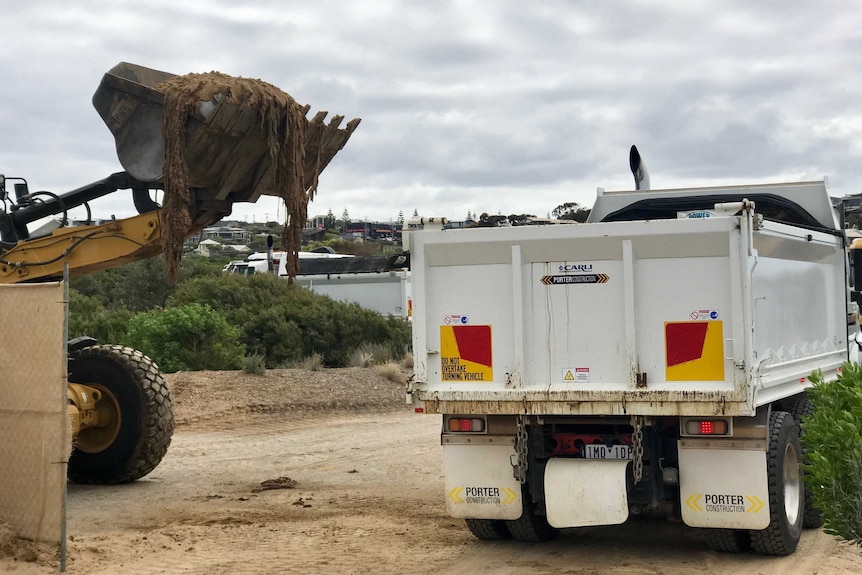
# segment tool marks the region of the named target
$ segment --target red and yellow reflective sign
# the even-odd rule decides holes
[[[725,377],[724,373],[723,330],[722,321],[690,321],[686,322],[665,322],[666,366],[666,381],[723,381]]]
[[[445,325],[440,327],[441,355],[441,381],[492,381],[493,377],[491,337],[491,325]]]

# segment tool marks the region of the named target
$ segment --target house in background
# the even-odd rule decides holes
[[[223,248],[222,244],[214,240],[210,239],[206,239],[199,242],[197,246],[193,251],[197,254],[206,257],[210,257],[210,252],[215,251],[219,251]]]
[[[238,227],[212,226],[203,229],[202,233],[203,239],[213,240],[235,244],[247,244],[251,242],[252,236],[252,232],[244,228]]]

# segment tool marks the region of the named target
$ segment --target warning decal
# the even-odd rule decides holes
[[[590,379],[590,369],[587,367],[578,367],[574,368],[563,368],[562,373],[562,382],[585,383],[589,383]]]
[[[665,322],[666,361],[666,381],[724,381],[723,327],[721,321],[693,321],[689,322]]]
[[[440,329],[441,353],[441,381],[491,381],[493,377],[491,337],[491,325],[442,325]]]

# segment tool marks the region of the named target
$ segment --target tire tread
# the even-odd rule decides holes
[[[806,483],[804,487],[804,504],[803,527],[807,529],[821,528],[823,525],[822,511],[814,505],[813,496]],[[808,397],[804,395],[794,400],[791,404],[788,410],[800,426],[800,436],[804,435],[804,430],[801,424],[802,418],[814,414],[814,405]],[[803,462],[808,463],[805,448],[803,444]]]
[[[74,452],[71,457],[67,475],[69,480],[75,483],[92,484],[118,484],[132,482],[150,473],[161,461],[169,448],[175,424],[170,393],[166,381],[154,362],[138,350],[118,345],[97,345],[73,351],[69,356],[72,361],[83,358],[91,358],[110,363],[122,368],[138,387],[145,404],[141,406],[143,431],[132,455],[123,465],[119,466],[109,475],[94,474],[73,464]]]
[[[750,531],[752,548],[759,553],[768,555],[785,556],[794,552],[799,542],[799,534],[784,533],[783,474],[783,466],[778,464],[784,452],[784,446],[781,440],[782,432],[786,425],[797,427],[792,415],[784,411],[773,411],[770,417],[769,432],[769,441],[767,457],[770,524],[766,529]],[[799,430],[791,428],[791,433]],[[803,457],[800,449],[799,458]],[[795,439],[792,434],[790,440]],[[778,501],[781,494],[782,501]]]
[[[705,529],[706,533],[706,544],[708,548],[714,551],[729,553],[741,553],[747,551],[751,548],[751,537],[747,530],[741,530],[717,528]]]
[[[511,536],[503,520],[483,519],[476,519],[468,518],[464,520],[471,533],[477,538],[481,540],[500,540],[509,538]]]
[[[518,541],[537,543],[552,540],[557,534],[557,529],[551,526],[544,515],[539,515],[536,511],[536,504],[532,502],[531,496],[526,486],[522,490],[523,511],[521,517],[515,520],[508,520],[505,522],[509,532],[514,539]]]

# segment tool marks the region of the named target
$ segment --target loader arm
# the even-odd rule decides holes
[[[39,194],[29,194],[19,188],[19,202],[10,212],[0,212],[0,283],[14,283],[56,280],[64,277],[64,267],[68,265],[69,277],[73,278],[93,272],[117,267],[157,255],[161,252],[162,223],[162,209],[149,196],[150,189],[159,189],[160,183],[138,181],[123,171],[63,195],[50,194],[45,201],[33,201]],[[97,225],[66,226],[68,206],[76,206],[98,197],[117,192],[124,189],[130,189],[138,215]],[[231,202],[208,199],[206,193],[192,189],[190,212],[193,225],[188,234],[193,235],[231,213]],[[26,225],[44,217],[62,214],[60,226],[46,235],[31,236]]]
[[[71,278],[102,270],[116,267],[160,254],[160,210],[140,215],[99,225],[58,228],[49,235],[22,242],[0,256],[0,283],[43,281],[62,278],[64,266],[68,265]]]

